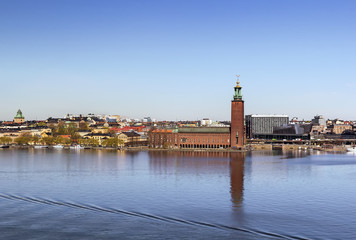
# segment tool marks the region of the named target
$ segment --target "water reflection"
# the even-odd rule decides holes
[[[245,157],[245,153],[239,152],[233,152],[232,154],[231,152],[230,171],[230,187],[231,199],[233,206],[233,208],[240,208],[242,204],[243,199],[244,179],[244,173]]]
[[[155,174],[166,174],[174,172],[177,173],[186,173],[198,175],[203,174],[222,174],[226,172],[227,168],[226,168],[229,163],[230,157],[229,153],[225,152],[200,152],[186,151],[182,152],[154,151],[148,152],[149,158],[149,162],[151,171]]]
[[[233,209],[242,207],[244,184],[245,158],[245,153],[239,152],[192,152],[194,151],[177,152],[153,151],[148,153],[150,160],[150,167],[154,174],[168,174],[172,172],[177,173],[186,172],[198,174],[206,173],[207,174],[211,173],[218,174],[229,174],[230,184],[225,184],[230,186],[229,191],[231,195],[231,201]]]
[[[356,159],[354,155],[342,154],[333,155],[324,153],[315,156],[315,151],[257,151],[244,153],[232,152],[200,152],[132,151],[84,150],[80,151],[41,149],[9,149],[0,151],[0,195],[4,196],[0,202],[0,209],[4,216],[0,222],[3,239],[17,239],[33,230],[33,226],[40,226],[39,232],[58,233],[58,239],[68,239],[63,232],[83,234],[91,233],[94,239],[105,239],[98,233],[111,232],[112,239],[123,238],[141,239],[146,238],[168,238],[207,239],[235,238],[246,239],[238,229],[256,230],[255,233],[271,233],[297,239],[327,239],[331,236],[336,239],[354,239],[355,231],[352,226],[356,225],[355,196]],[[110,212],[114,209],[121,209],[134,214],[129,216]],[[103,210],[102,214],[82,206],[95,206]],[[198,228],[196,222],[213,224],[209,227]],[[179,219],[190,221],[195,224],[180,224]],[[7,224],[8,237],[4,236],[3,226]],[[161,216],[170,221],[157,221],[156,216]],[[252,239],[260,239],[261,235],[250,234]],[[49,239],[40,234],[32,239]],[[217,226],[228,226],[224,232]],[[7,199],[8,194],[20,197]],[[47,203],[53,200],[57,203],[53,205]],[[43,199],[50,200],[44,204]],[[82,239],[88,239],[83,235]]]

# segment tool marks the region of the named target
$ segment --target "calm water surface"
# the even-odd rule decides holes
[[[308,152],[261,152],[245,153],[169,152],[130,152],[78,150],[48,150],[35,149],[23,150],[1,149],[0,154],[0,229],[1,239],[356,239],[356,155],[340,154],[312,154]]]

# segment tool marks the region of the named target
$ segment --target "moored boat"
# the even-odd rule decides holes
[[[75,149],[76,150],[83,149],[85,148],[79,145],[74,145],[76,146],[70,146],[70,149]]]
[[[63,149],[64,148],[63,145],[54,145],[53,148],[56,149]]]
[[[348,152],[352,152],[356,153],[356,146],[351,146],[353,147],[348,147],[347,150]]]
[[[35,145],[34,148],[37,149],[44,149],[49,147],[45,145],[44,145]]]

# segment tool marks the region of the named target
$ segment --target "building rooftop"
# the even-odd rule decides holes
[[[19,109],[17,112],[16,116],[13,118],[24,119],[24,117],[21,110]]]
[[[140,137],[141,135],[133,131],[128,131],[130,132],[122,132],[122,134],[126,135],[128,137]]]
[[[178,132],[181,133],[230,133],[230,128],[228,127],[181,127],[183,128],[178,128]]]
[[[252,115],[248,115],[246,116],[257,117],[289,117],[288,115],[280,114],[250,114]]]

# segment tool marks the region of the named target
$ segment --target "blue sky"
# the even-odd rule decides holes
[[[356,101],[356,1],[299,0],[237,1],[178,0],[174,1],[142,0],[131,1],[47,0],[0,1],[0,120],[11,120],[19,107],[27,119],[44,119],[50,116],[62,116],[68,113],[94,113],[117,114],[135,118],[147,116],[162,120],[194,120],[206,117],[217,120],[230,120],[230,104],[235,84],[235,74],[241,74],[246,114],[283,114],[308,119],[319,113],[327,118],[356,119],[355,105]]]

